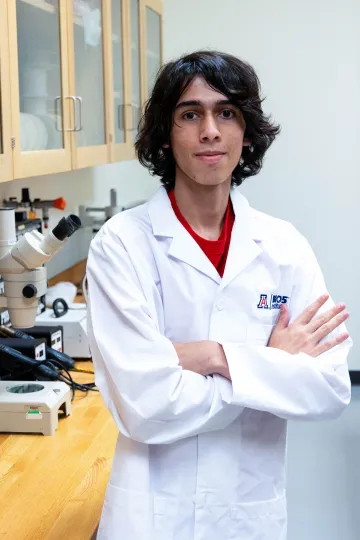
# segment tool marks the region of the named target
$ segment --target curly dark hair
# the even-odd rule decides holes
[[[262,110],[262,103],[260,82],[253,68],[248,64],[232,55],[215,51],[199,51],[184,56],[163,66],[159,72],[151,95],[146,104],[144,113],[141,119],[135,145],[136,153],[141,164],[149,169],[151,174],[160,176],[161,181],[169,191],[174,187],[176,164],[171,148],[164,148],[165,144],[169,145],[175,107],[180,97],[195,77],[201,77],[214,89],[226,96],[242,113],[246,124],[245,137],[252,144],[243,147],[240,161],[232,173],[232,185],[240,185],[244,179],[257,174],[261,169],[265,153],[272,143],[280,130]]]

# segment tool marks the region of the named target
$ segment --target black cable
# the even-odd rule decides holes
[[[65,365],[67,369],[73,369],[75,365],[75,363],[73,359],[65,353],[64,352],[60,352],[55,349],[51,347],[47,347],[46,350],[46,354],[49,359],[53,359],[62,362],[64,366]]]
[[[90,383],[84,384],[75,382],[67,369],[62,367],[62,363],[61,362],[56,360],[52,360],[52,362],[54,365],[58,364],[67,374],[72,384],[77,387],[81,388],[85,388],[85,389],[94,391],[98,391],[99,390],[94,388],[95,384],[96,383]]]
[[[68,376],[68,380],[64,375],[59,372],[59,379],[60,379],[71,387],[72,391],[72,396],[73,394],[72,401],[74,398],[74,393],[75,389],[77,390],[86,392],[91,391],[99,392],[99,390],[91,386],[95,386],[94,383],[83,384],[75,382],[67,369],[63,366],[61,362],[56,360],[52,360],[51,363],[60,365],[60,368],[66,372]],[[42,364],[50,361],[48,360],[44,360],[40,361],[36,361],[37,364]]]
[[[74,381],[69,373],[66,368],[72,369],[75,363],[73,359],[64,353],[55,350],[48,346],[46,346],[46,352],[48,357],[52,358],[52,362],[48,362],[48,358],[46,361],[50,366],[54,367],[54,364],[58,363],[62,370],[66,371],[69,377],[66,381],[73,388],[83,391],[94,390],[95,383],[81,384]],[[0,334],[1,334],[7,337],[15,337],[27,339],[34,339],[34,337],[28,334],[21,330],[17,329],[10,328],[5,326],[0,326]],[[26,370],[23,374],[28,374],[31,370]],[[39,361],[40,366],[44,361]],[[32,363],[36,365],[35,359]]]
[[[63,376],[59,371],[57,379],[65,383],[71,388],[72,392],[72,397],[71,401],[73,401],[75,396],[75,390],[77,390],[88,393],[88,391],[94,391],[98,392],[99,390],[90,386],[91,385],[96,385],[93,383],[89,383],[88,385],[77,383],[75,382],[66,368],[62,368],[67,372],[68,377]],[[3,380],[10,380],[14,378],[14,374],[18,377],[25,375],[34,371],[32,367],[24,371],[18,371],[11,375],[3,377]],[[49,363],[49,360],[35,362],[39,365]]]
[[[94,391],[98,392],[99,390],[95,388],[95,383],[81,384],[74,381],[68,370],[60,360],[42,360],[38,361],[30,358],[24,355],[15,349],[6,345],[0,344],[0,352],[1,350],[14,357],[21,362],[28,366],[28,369],[21,371],[15,371],[10,375],[3,377],[3,380],[9,380],[14,377],[14,373],[18,376],[24,375],[32,372],[36,377],[36,371],[39,371],[42,376],[45,376],[51,380],[59,380],[66,383],[72,389],[72,397],[71,401],[73,401],[75,396],[75,389],[83,392]],[[56,364],[61,367],[59,368],[67,373],[67,377],[63,374],[52,368],[56,368]]]
[[[62,361],[65,366],[70,369],[74,368],[75,363],[73,359],[69,356],[63,352],[56,351],[47,345],[45,346],[47,358],[53,358]],[[0,328],[0,335],[3,335],[5,337],[14,337],[26,339],[35,339],[34,337],[22,330],[7,327],[3,325]]]
[[[27,368],[29,369],[15,371],[8,375],[2,377],[3,380],[15,380],[29,374],[34,372],[34,368],[32,367]],[[59,380],[71,387],[72,392],[72,396],[71,401],[73,401],[74,397],[75,384],[70,375],[70,383],[69,385],[69,380],[60,373],[59,372],[56,380]],[[44,364],[50,362],[47,360],[45,360],[40,362],[40,363]]]
[[[45,365],[38,365],[36,360],[30,358],[23,354],[19,351],[7,345],[0,343],[0,351],[2,351],[8,355],[15,358],[26,365],[33,366],[33,369],[37,369],[43,377],[44,376],[51,379],[49,380],[58,379],[58,372],[50,367]],[[49,365],[51,366],[51,361]]]

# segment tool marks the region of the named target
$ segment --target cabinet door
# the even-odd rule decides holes
[[[163,58],[162,35],[162,4],[161,0],[141,0],[141,49],[142,53],[141,57],[142,63],[141,67],[142,75],[142,99],[144,103],[152,91],[156,76],[162,64]]]
[[[71,113],[74,130],[71,134],[72,138],[73,169],[103,164],[109,162],[109,139],[106,103],[107,85],[106,69],[112,69],[105,59],[105,41],[104,36],[112,31],[108,26],[109,20],[106,16],[106,11],[109,7],[109,0],[68,0],[69,54],[70,91],[73,98],[73,107]]]
[[[131,112],[131,119],[130,133],[132,141],[135,140],[142,111],[143,99],[141,87],[141,44],[140,37],[141,29],[140,25],[141,17],[141,0],[129,0],[130,20],[130,39],[131,61],[131,86],[132,90],[131,97],[131,103],[129,108]]]
[[[11,142],[10,119],[10,96],[9,73],[8,42],[6,4],[0,1],[0,182],[4,182],[13,179],[12,162]]]
[[[111,63],[112,69],[108,71],[110,95],[108,99],[109,105],[109,118],[111,138],[111,161],[119,161],[134,158],[134,151],[132,137],[132,94],[131,71],[130,22],[130,17],[128,0],[111,0],[111,9],[109,13],[111,28],[111,32],[107,41],[110,51]]]
[[[66,9],[66,0],[9,0],[8,6],[12,126],[15,146],[13,151],[14,161],[14,178],[19,178],[71,170],[71,155],[69,130],[68,77]]]

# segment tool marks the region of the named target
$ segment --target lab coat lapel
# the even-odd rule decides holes
[[[221,284],[222,289],[225,287],[235,278],[257,257],[262,253],[261,243],[262,237],[262,232],[259,228],[253,215],[248,202],[240,193],[238,189],[234,188],[231,191],[231,198],[235,215],[235,220],[232,233],[229,251],[224,274]]]
[[[170,256],[183,261],[209,277],[217,283],[221,283],[221,279],[217,271],[214,266],[197,243],[179,222],[170,247],[168,254]]]
[[[177,219],[174,213],[169,199],[165,189],[161,187],[148,204],[148,210],[153,229],[153,232],[156,237],[168,237],[172,239],[168,252],[168,256],[182,261],[196,269],[210,278],[220,285],[221,279],[217,271],[213,265],[196,242]]]

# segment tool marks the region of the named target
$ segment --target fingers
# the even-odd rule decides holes
[[[275,328],[279,329],[283,329],[287,327],[289,325],[290,317],[288,309],[286,305],[287,304],[281,304],[280,309],[280,314],[277,322]]]
[[[344,311],[346,305],[342,303],[336,305],[332,308],[318,316],[313,319],[308,325],[308,330],[312,333],[316,332],[317,330],[330,321],[339,314]]]
[[[327,336],[334,330],[340,326],[344,321],[348,319],[349,315],[350,314],[346,311],[343,312],[334,317],[328,322],[324,324],[313,334],[313,338],[318,342],[325,338]]]
[[[315,347],[312,355],[310,356],[316,357],[328,351],[347,340],[349,338],[349,334],[347,333],[343,333],[336,337],[322,343]]]
[[[311,321],[320,308],[324,305],[329,298],[329,294],[325,294],[321,296],[317,299],[317,300],[307,307],[304,311],[293,323],[307,324]]]

